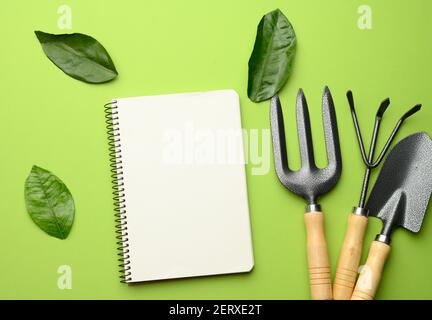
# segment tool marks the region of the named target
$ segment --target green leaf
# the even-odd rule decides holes
[[[89,83],[104,83],[116,78],[118,74],[113,62],[105,48],[95,39],[87,35],[78,33],[70,34],[61,34],[57,35],[46,33],[39,31],[34,31],[47,57],[58,67],[67,74],[76,79]]]
[[[248,95],[252,101],[257,102],[263,101],[270,98],[279,92],[288,79],[291,74],[296,50],[296,36],[293,27],[283,13],[277,9],[263,16],[258,26],[254,47],[249,62]]]
[[[34,165],[25,183],[25,200],[28,213],[37,226],[51,236],[61,239],[67,238],[73,224],[75,208],[72,196],[65,184],[60,179],[50,172]]]

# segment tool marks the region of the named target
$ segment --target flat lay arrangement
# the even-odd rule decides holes
[[[316,196],[326,193],[337,183],[342,171],[342,162],[334,104],[328,87],[324,90],[322,107],[328,166],[320,170],[315,165],[308,107],[303,91],[299,91],[296,104],[297,125],[302,167],[296,173],[289,169],[282,109],[279,99],[276,95],[271,102],[270,111],[276,172],[282,184],[290,190],[304,197],[308,202],[305,217],[307,235],[308,265],[310,277],[311,298],[317,300],[345,299],[366,300],[373,299],[379,283],[383,267],[389,251],[390,234],[396,226],[401,226],[413,232],[419,232],[432,191],[432,139],[425,133],[417,133],[406,138],[397,144],[388,157],[366,204],[365,200],[371,169],[379,165],[405,119],[420,110],[421,106],[417,105],[404,114],[397,123],[375,163],[373,158],[380,125],[383,115],[389,105],[390,99],[384,100],[377,112],[368,158],[366,159],[363,143],[355,110],[352,92],[348,91],[347,95],[361,151],[367,167],[359,206],[354,208],[348,222],[348,229],[342,249],[334,284],[334,293],[332,292],[330,267],[324,230],[324,218]],[[372,244],[368,259],[357,281],[357,277],[368,215],[379,217],[384,223],[383,230]]]
[[[0,209],[8,223],[0,224],[1,254],[17,266],[0,274],[0,299],[294,299],[327,300],[432,299],[432,277],[428,276],[432,246],[430,208],[432,180],[431,98],[427,86],[431,65],[432,46],[425,40],[432,22],[422,16],[432,4],[417,0],[409,10],[388,0],[380,4],[360,6],[337,0],[325,5],[317,1],[310,9],[302,2],[238,3],[204,4],[196,0],[180,4],[143,3],[133,0],[127,10],[120,4],[106,4],[107,12],[101,12],[94,3],[70,5],[30,4],[31,11],[50,10],[50,14],[29,18],[16,28],[20,43],[7,36],[10,49],[0,63],[5,75],[2,135],[5,139],[1,192],[6,198]],[[54,26],[48,24],[53,7],[59,17]],[[405,13],[410,11],[403,30],[396,29]],[[417,44],[398,44],[394,39],[410,39]],[[9,3],[9,11],[18,9],[20,5]],[[391,6],[398,18],[386,14]],[[14,22],[2,12],[3,21]]]

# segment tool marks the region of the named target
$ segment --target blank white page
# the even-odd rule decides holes
[[[239,98],[234,90],[217,91],[115,99],[117,107],[124,183],[130,269],[130,282],[136,282],[165,279],[230,273],[247,272],[253,268],[253,256],[242,140]]]

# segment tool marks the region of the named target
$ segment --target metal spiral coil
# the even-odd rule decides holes
[[[118,119],[118,107],[116,104],[117,100],[104,105],[109,149],[110,167],[112,182],[114,208],[115,214],[116,233],[119,267],[120,277],[122,284],[132,280],[131,276],[129,255],[128,232],[126,217],[125,191],[123,179],[123,172],[120,136]]]

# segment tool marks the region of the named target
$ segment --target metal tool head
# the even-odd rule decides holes
[[[404,113],[401,117],[397,122],[387,141],[384,146],[379,155],[376,161],[373,161],[374,154],[379,130],[382,119],[385,112],[390,104],[390,99],[388,98],[382,101],[377,111],[375,119],[375,123],[373,131],[371,144],[369,152],[369,157],[367,157],[358,121],[354,104],[354,100],[353,95],[351,89],[347,93],[347,97],[358,141],[363,161],[367,168],[372,169],[377,167],[383,159],[391,144],[402,125],[405,120],[410,117],[416,113],[421,109],[422,105],[418,104],[413,107]]]
[[[328,164],[326,168],[320,169],[315,164],[309,114],[306,99],[302,90],[300,89],[297,96],[296,107],[296,114],[299,144],[300,150],[302,167],[297,171],[293,171],[289,169],[285,135],[284,122],[282,109],[280,101],[277,95],[271,99],[270,116],[275,164],[277,175],[282,184],[291,191],[303,197],[311,204],[316,204],[317,197],[329,191],[338,182],[342,169],[342,163],[339,140],[336,116],[333,100],[329,89],[325,87],[322,99],[322,114],[327,153]]]
[[[356,113],[353,95],[351,89],[347,93],[347,97],[351,113],[362,158],[366,166],[366,169],[363,181],[361,193],[357,209],[364,208],[369,181],[372,169],[376,168],[381,162],[405,120],[417,112],[421,109],[421,104],[416,105],[404,113],[396,124],[388,139],[375,162],[374,157],[380,126],[385,112],[390,104],[390,99],[388,98],[382,101],[376,113],[374,126],[370,145],[368,158],[366,153],[359,124]]]
[[[391,231],[398,227],[402,227],[413,232],[417,232],[420,230],[425,212],[432,192],[432,141],[428,135],[422,131],[409,136],[398,143],[391,151],[385,161],[367,202],[366,207],[369,211],[369,215],[379,217],[383,222],[383,230],[380,234],[390,239]]]

